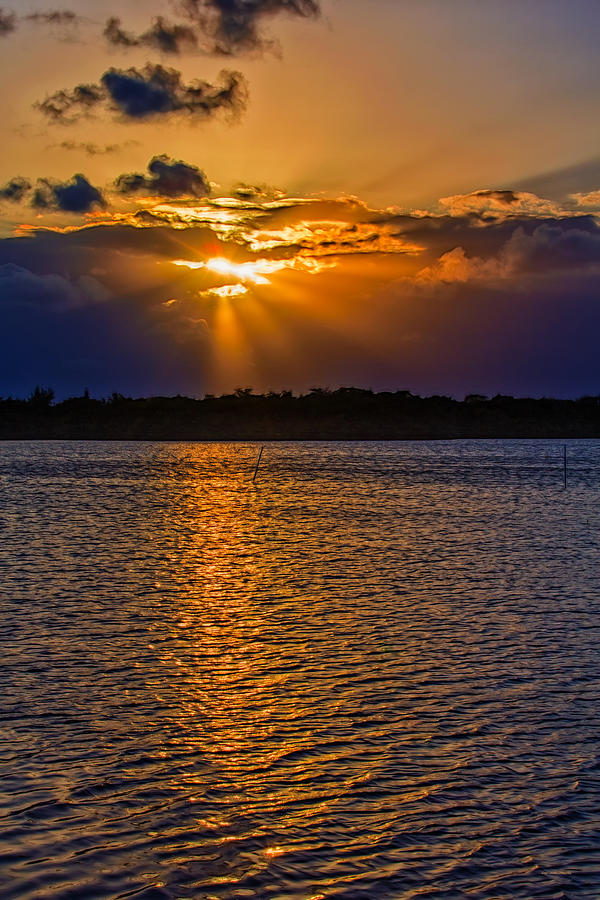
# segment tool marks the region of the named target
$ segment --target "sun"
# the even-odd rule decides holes
[[[192,261],[180,259],[172,261],[174,265],[187,267],[193,269],[204,269],[240,282],[248,282],[259,285],[269,284],[270,282],[266,275],[279,270],[285,265],[280,261],[262,259],[240,263],[236,263],[224,257],[216,257],[203,261]]]
[[[206,262],[206,268],[211,271],[226,276],[230,276],[243,281],[247,281],[257,284],[268,284],[269,280],[264,275],[262,271],[260,262],[248,262],[236,264],[225,258],[212,258]]]

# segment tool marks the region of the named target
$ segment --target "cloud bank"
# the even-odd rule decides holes
[[[131,209],[107,210],[88,181],[43,182],[49,206],[94,208],[94,217],[83,227],[24,229],[24,236],[0,240],[0,359],[12,358],[13,368],[0,364],[2,392],[29,393],[37,383],[51,384],[58,392],[111,391],[197,394],[249,385],[261,390],[350,384],[381,389],[404,388],[423,393],[517,393],[573,395],[598,393],[596,337],[600,326],[600,230],[596,215],[569,210],[546,214],[543,199],[512,192],[476,192],[428,214],[372,209],[354,198],[289,197],[268,189],[245,188],[231,198],[208,196],[208,181],[199,167],[157,154],[144,173],[125,173],[116,186]],[[141,210],[134,205],[139,194],[147,197]]]

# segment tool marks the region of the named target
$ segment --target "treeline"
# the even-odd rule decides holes
[[[297,397],[289,391],[261,395],[244,388],[223,396],[208,395],[199,400],[182,396],[168,397],[133,398],[114,393],[107,399],[93,399],[87,391],[81,396],[55,402],[52,390],[37,387],[28,399],[0,398],[0,439],[209,440],[353,440],[481,438],[600,437],[600,395],[571,400],[520,398],[500,394],[490,398],[471,393],[462,402],[446,396],[421,397],[408,391],[378,392],[354,388],[342,388],[334,391],[315,389]]]

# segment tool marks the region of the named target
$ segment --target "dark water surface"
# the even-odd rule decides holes
[[[544,441],[267,444],[257,483],[250,482],[258,447],[252,444],[0,443],[0,896],[22,900],[118,898],[303,898],[600,898],[600,442],[571,441],[569,490],[562,488],[562,445]]]

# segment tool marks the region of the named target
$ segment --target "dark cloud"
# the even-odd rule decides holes
[[[102,76],[99,84],[81,84],[70,90],[60,90],[35,105],[49,120],[61,123],[73,122],[103,104],[127,120],[142,120],[175,114],[181,114],[201,118],[209,117],[222,110],[232,115],[239,113],[245,106],[247,99],[246,81],[241,73],[228,70],[221,71],[218,83],[212,84],[197,79],[185,85],[179,71],[159,65],[148,64],[142,69],[131,68],[124,70],[110,67]]]
[[[113,45],[127,48],[132,47],[147,46],[167,54],[177,54],[184,50],[194,49],[197,44],[197,36],[195,30],[190,26],[177,23],[171,23],[159,16],[153,20],[151,27],[141,34],[135,35],[122,29],[120,18],[112,17],[107,21],[104,31],[104,36],[109,43]]]
[[[512,266],[512,273],[541,273],[559,270],[582,270],[592,267],[600,267],[600,228],[594,219],[582,217],[566,228],[559,222],[548,222],[540,225],[530,234],[522,227],[515,229],[503,251],[504,257]]]
[[[13,11],[0,8],[0,37],[6,36],[14,31],[16,27],[16,16]]]
[[[281,14],[305,18],[316,17],[320,12],[320,0],[180,0],[178,5],[184,15],[198,27],[215,45],[211,48],[216,52],[229,55],[242,51],[260,49],[269,45],[261,35],[261,28],[265,20]]]
[[[168,197],[204,197],[209,195],[210,189],[205,173],[198,168],[181,161],[174,160],[163,154],[152,159],[148,165],[148,174],[133,173],[120,175],[115,184],[116,189],[123,194],[131,194],[142,193]]]
[[[105,287],[90,275],[79,275],[74,281],[56,274],[37,274],[21,266],[10,263],[0,266],[0,297],[9,297],[13,304],[22,306],[51,308],[60,311],[102,301],[108,298],[109,293]]]
[[[95,225],[62,233],[50,229],[40,228],[28,233],[27,237],[8,237],[0,240],[0,265],[11,263],[43,273],[55,272],[60,261],[60,269],[77,274],[91,272],[98,267],[104,268],[115,278],[119,268],[115,261],[126,259],[129,267],[139,263],[138,272],[142,281],[149,276],[148,259],[167,261],[178,258],[182,255],[181,231],[158,223],[153,227],[137,227],[133,225]],[[201,256],[207,246],[220,253],[225,253],[226,247],[208,227],[192,227],[185,231],[185,246]]]
[[[395,235],[409,239],[422,246],[421,259],[428,262],[458,247],[464,248],[468,257],[476,256],[485,259],[499,254],[515,234],[520,234],[530,238],[538,228],[557,228],[566,236],[574,230],[595,235],[599,230],[593,215],[538,216],[511,215],[509,207],[505,217],[491,220],[471,214],[435,216],[387,215],[376,215],[370,220],[376,225],[389,225]]]
[[[157,115],[180,112],[201,116],[209,116],[221,109],[231,112],[238,112],[246,103],[246,87],[244,79],[240,72],[222,71],[220,75],[220,83],[214,84],[197,80],[184,85],[179,70],[149,64],[142,70],[131,68],[127,70],[110,69],[102,77],[101,82],[115,107],[128,118],[142,119]]]
[[[31,188],[31,184],[27,179],[20,177],[14,177],[8,181],[5,185],[0,187],[0,200],[15,202],[20,202],[26,194]]]
[[[0,240],[0,395],[28,395],[37,383],[52,385],[58,395],[81,394],[86,385],[94,394],[107,395],[116,390],[132,394],[202,392],[208,333],[194,296],[167,307],[166,303],[178,286],[156,281],[156,265],[149,265],[149,252],[163,247],[165,255],[173,237],[156,230],[93,228],[64,235],[43,231],[26,238]],[[123,272],[128,271],[135,267],[135,290]],[[182,272],[171,266],[164,270],[180,277]],[[124,261],[123,254],[128,251],[132,254]]]
[[[173,23],[161,17],[155,18],[149,28],[141,34],[135,34],[124,29],[120,18],[112,17],[107,20],[103,35],[111,45],[126,48],[148,46],[166,53],[177,53],[195,48],[200,41],[205,51],[225,55],[277,46],[274,41],[265,39],[260,32],[265,20],[282,14],[305,18],[315,17],[320,14],[320,0],[180,0],[175,4],[189,24]]]
[[[106,208],[106,202],[101,192],[95,187],[82,174],[76,174],[70,181],[62,183],[46,179],[39,179],[32,198],[32,206],[37,209],[75,213],[85,213],[95,208]]]

